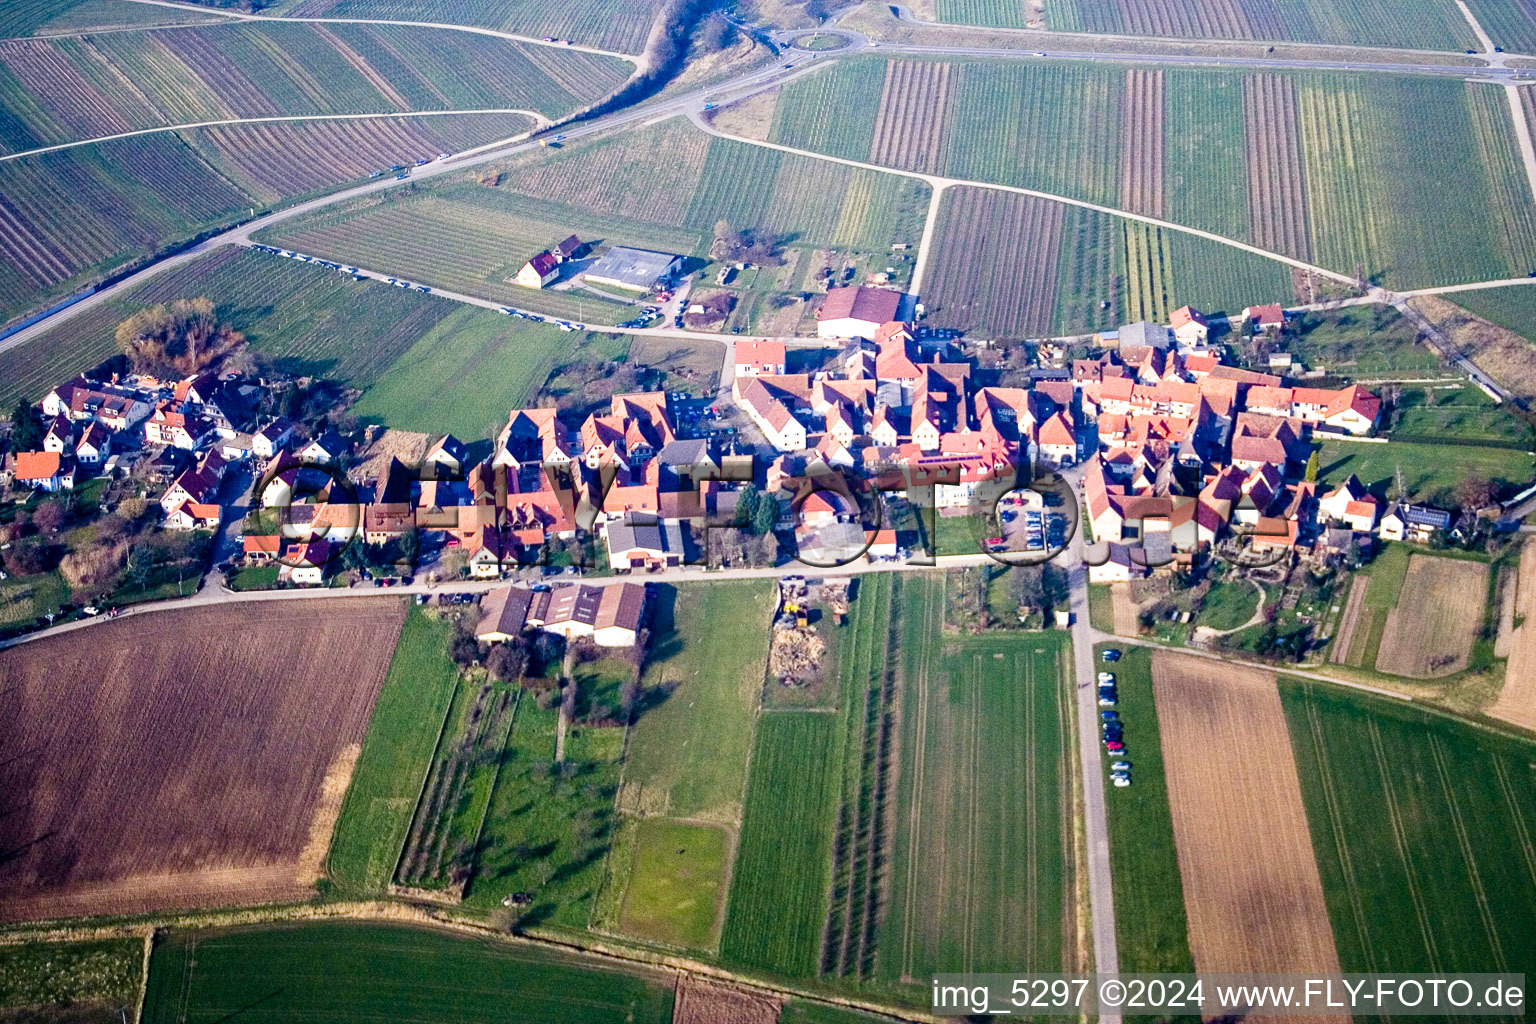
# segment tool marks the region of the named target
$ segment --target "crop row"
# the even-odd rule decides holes
[[[538,0],[303,0],[290,13],[304,17],[354,17],[467,25],[499,29],[535,37],[549,36],[624,53],[639,53],[660,6],[655,0],[579,0],[554,5]]]
[[[945,162],[945,137],[950,118],[949,105],[952,95],[951,78],[952,64],[904,60],[889,62],[869,158],[874,163],[927,173],[938,173]]]
[[[1469,29],[1454,4],[1434,0],[1354,0],[1346,5],[1327,0],[1296,0],[1280,5],[1271,0],[1055,0],[1045,7],[1050,29],[1185,38],[1262,39],[1434,49],[1457,49],[1474,44]]]
[[[408,166],[418,159],[434,160],[438,154],[512,136],[527,129],[531,122],[520,115],[447,115],[429,118],[367,119],[306,122],[278,122],[199,129],[193,134],[202,149],[267,201],[300,195],[361,177],[399,163]]]
[[[811,711],[773,711],[759,715],[742,826],[740,850],[732,876],[729,910],[721,940],[721,956],[728,960],[797,977],[816,974],[827,897],[832,817],[837,800],[839,737],[837,716]]]
[[[1292,79],[1271,75],[1257,75],[1242,81],[1242,96],[1247,158],[1250,237],[1260,247],[1302,259],[1310,259],[1312,251],[1308,221],[1306,179],[1303,169],[1295,87]]]
[[[1161,70],[1128,69],[1126,73],[1126,101],[1123,107],[1124,141],[1121,164],[1121,206],[1132,212],[1157,217],[1163,215],[1164,157],[1164,79]]]
[[[228,25],[62,39],[29,39],[0,41],[0,60],[12,81],[0,81],[6,120],[17,123],[5,135],[13,148],[25,141],[21,129],[42,140],[66,141],[167,124],[288,114],[375,113],[411,109],[534,109],[552,117],[593,101],[624,81],[630,65],[608,57],[532,47],[472,33],[378,25],[311,26],[279,23]]]
[[[892,797],[891,782],[894,735],[896,620],[892,613],[893,596],[899,598],[899,580],[884,579],[866,586],[856,604],[842,670],[844,739],[842,796],[833,851],[832,889],[822,946],[821,973],[846,977],[868,977],[872,968],[884,886],[882,877],[889,856],[886,812]]]
[[[1050,332],[1053,325],[1065,206],[1054,201],[966,187],[955,187],[946,193],[942,219],[938,229],[924,298],[935,324],[981,332],[992,338],[1022,338]]]

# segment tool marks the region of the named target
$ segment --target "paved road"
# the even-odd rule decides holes
[[[1082,777],[1084,820],[1095,972],[1116,974],[1119,969],[1115,907],[1109,847],[1103,757],[1099,748],[1097,696],[1093,633],[1089,619],[1087,569],[1083,559],[1085,539],[1081,528],[1077,529],[1068,550],[1058,560],[1068,572],[1077,717],[1077,735]],[[1119,1012],[1100,1012],[1100,1024],[1121,1024]],[[1081,471],[1065,475],[1080,494]]]

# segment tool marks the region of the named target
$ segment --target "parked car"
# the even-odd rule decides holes
[[[1106,649],[1102,654],[1102,660],[1107,663],[1116,662],[1121,659],[1121,652],[1117,649]]]
[[[1131,780],[1127,777],[1116,777],[1112,780],[1112,784],[1117,788],[1125,788],[1132,785]]]

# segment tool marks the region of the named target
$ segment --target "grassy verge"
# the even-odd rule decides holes
[[[1124,789],[1110,786],[1106,775],[1106,798],[1120,966],[1123,972],[1185,972],[1193,970],[1180,872],[1173,833],[1150,666],[1151,650],[1126,646],[1118,663],[1103,666],[1115,672],[1118,692],[1118,712],[1124,725],[1125,743],[1132,766],[1133,785]],[[1100,645],[1096,653],[1113,645]],[[1097,722],[1086,726],[1098,730]]]
[[[379,892],[388,885],[407,834],[422,782],[430,765],[438,735],[454,691],[458,671],[446,654],[451,626],[413,605],[406,619],[387,678],[381,690],[332,841],[327,870],[332,883],[345,892]]]
[[[72,943],[41,943],[0,947],[0,1020],[27,1020],[29,1015],[10,1011],[35,1010],[38,1022],[55,1019],[46,1008],[68,1008],[58,1020],[95,1020],[98,1008],[102,1019],[118,1020],[118,1007],[131,1014],[139,993],[144,941],[134,938]]]

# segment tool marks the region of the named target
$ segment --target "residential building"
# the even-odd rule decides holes
[[[590,637],[598,646],[615,647],[633,646],[643,623],[646,592],[643,584],[619,583],[600,587],[582,584],[561,584],[533,596],[526,619],[528,625],[572,639]]]
[[[514,283],[524,287],[540,289],[558,279],[560,260],[546,249],[524,263],[513,279]]]
[[[859,286],[829,289],[821,307],[817,312],[818,337],[848,339],[858,338],[873,339],[882,325],[898,321],[903,297],[900,292]]]

